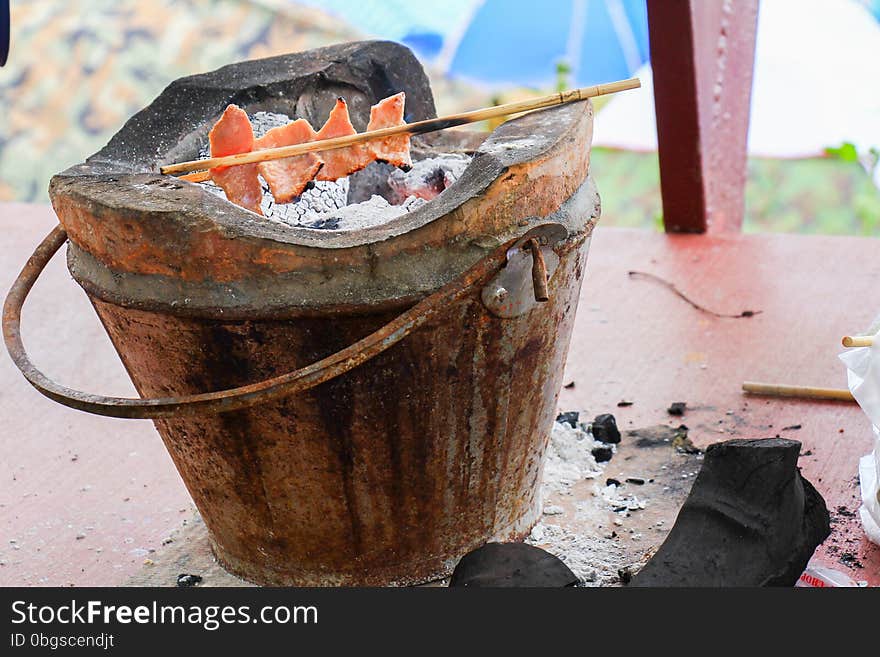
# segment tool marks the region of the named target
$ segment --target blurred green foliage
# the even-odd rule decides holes
[[[866,171],[865,158],[845,145],[826,157],[790,160],[755,158],[749,159],[744,228],[745,232],[790,232],[816,234],[880,235],[880,192],[873,182],[871,168]],[[601,225],[662,229],[662,205],[660,196],[658,159],[656,153],[640,153],[595,147],[592,154],[591,170],[602,198],[602,212]]]

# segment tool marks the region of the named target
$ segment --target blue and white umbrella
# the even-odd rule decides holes
[[[582,86],[628,77],[648,60],[648,32],[645,0],[551,0],[536,4],[533,0],[446,0],[442,2],[411,0],[298,0],[332,13],[368,34],[399,41],[413,48],[424,60],[448,75],[491,84],[509,84],[544,87],[554,84],[557,64],[564,62],[570,70],[570,83]]]
[[[535,3],[528,0],[485,0],[477,5],[470,20],[457,40],[453,34],[446,42],[438,63],[449,74],[486,82],[514,83],[535,86],[546,86],[554,81],[556,63],[565,62],[571,69],[570,81],[580,87],[628,77],[648,59],[648,32],[645,0],[578,0]]]

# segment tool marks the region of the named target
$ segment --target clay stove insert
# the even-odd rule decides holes
[[[371,103],[405,90],[407,122],[436,115],[424,70],[405,47],[385,42],[362,42],[239,64],[176,81],[124,126],[103,150],[52,179],[50,194],[61,223],[25,269],[7,304],[7,340],[16,361],[34,385],[58,401],[93,413],[153,419],[208,528],[216,557],[232,573],[259,584],[371,585],[420,583],[447,574],[462,554],[490,540],[525,536],[540,514],[539,483],[592,230],[599,213],[599,198],[588,175],[592,121],[591,103],[578,102],[512,119],[481,141],[471,134],[451,131],[414,139],[414,160],[457,152],[473,156],[456,180],[434,200],[359,223],[329,222],[321,229],[298,219],[260,217],[197,185],[156,173],[162,164],[197,158],[213,122],[230,102],[250,113],[276,113],[320,124],[339,95],[347,99],[355,128],[364,130]],[[29,362],[18,337],[17,312],[39,270],[66,239],[69,271],[88,294],[143,400],[121,400],[77,393],[45,379]],[[347,204],[389,196],[389,171],[377,163],[348,180]],[[531,276],[538,246],[548,273],[547,302],[536,301]],[[344,208],[356,220],[362,213]]]

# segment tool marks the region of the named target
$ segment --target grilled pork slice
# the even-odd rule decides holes
[[[321,156],[324,161],[324,165],[317,174],[317,180],[334,181],[364,168],[372,161],[369,149],[361,144],[349,147],[323,151]],[[320,140],[357,134],[351,122],[346,102],[343,98],[338,98],[326,122],[317,134],[317,139]]]
[[[407,133],[368,142],[367,146],[373,159],[384,161],[396,167],[407,169],[412,168],[412,162],[410,156],[410,137]],[[405,124],[404,117],[405,93],[401,92],[395,95],[388,97],[371,107],[370,120],[367,129],[369,131],[398,126]]]
[[[248,152],[254,149],[254,138],[251,124],[246,113],[236,105],[230,104],[209,133],[211,157],[220,157]],[[228,200],[261,215],[262,188],[258,176],[258,169],[256,163],[223,167],[217,167],[210,170],[212,180],[225,191]]]
[[[300,196],[324,164],[323,160],[314,153],[308,153],[300,156],[262,162],[258,164],[258,170],[269,186],[276,203],[288,203]],[[255,140],[255,149],[264,149],[299,144],[315,140],[316,134],[311,125],[305,119],[299,119],[283,126],[272,128],[261,137]]]

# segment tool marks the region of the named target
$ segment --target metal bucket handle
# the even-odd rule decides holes
[[[347,372],[386,350],[426,323],[442,310],[471,292],[472,286],[505,265],[509,250],[536,239],[546,244],[549,235],[558,237],[559,224],[546,224],[533,228],[524,235],[503,245],[482,259],[456,279],[447,284],[368,336],[329,356],[303,368],[256,383],[220,391],[178,397],[156,398],[127,398],[96,395],[68,388],[50,379],[35,367],[25,349],[20,333],[20,320],[22,307],[35,282],[53,256],[67,240],[67,234],[61,225],[56,226],[34,251],[11,288],[4,303],[2,327],[7,350],[24,377],[42,394],[63,405],[97,415],[139,419],[179,417],[185,415],[227,412],[282,398],[311,388]],[[543,259],[533,256],[536,270],[543,266]]]

